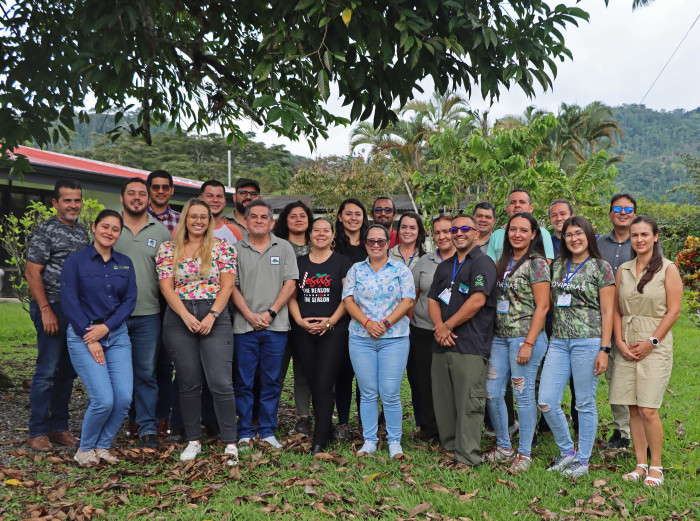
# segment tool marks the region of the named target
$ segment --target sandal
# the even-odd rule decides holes
[[[649,469],[648,464],[638,463],[634,470],[631,473],[623,474],[622,479],[632,481],[637,481],[641,479],[645,479]],[[642,472],[641,474],[634,471],[638,468],[642,468]]]
[[[654,466],[650,466],[649,468],[650,472],[652,470],[659,472],[662,476],[660,478],[652,477],[648,475],[647,476],[644,481],[644,485],[655,487],[661,486],[664,482],[663,471],[663,467],[659,466],[658,467]]]

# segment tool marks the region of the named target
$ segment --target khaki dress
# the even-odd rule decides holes
[[[626,360],[620,355],[616,357],[612,381],[610,385],[609,395],[611,404],[622,404],[659,409],[671,375],[673,360],[673,338],[670,330],[646,358],[639,362]],[[672,262],[664,258],[662,267],[645,286],[642,294],[638,292],[637,285],[644,272],[636,277],[636,258],[626,262],[620,266],[619,305],[622,317],[622,336],[627,345],[649,339],[653,334],[667,312],[665,281],[666,270]]]

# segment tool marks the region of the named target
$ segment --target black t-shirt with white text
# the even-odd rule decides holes
[[[297,300],[300,311],[301,317],[330,317],[336,310],[341,303],[343,286],[342,281],[345,277],[352,264],[349,258],[334,252],[325,262],[318,264],[311,261],[308,254],[297,258],[299,273],[299,278],[297,286]],[[349,318],[347,314],[340,321],[347,324]]]

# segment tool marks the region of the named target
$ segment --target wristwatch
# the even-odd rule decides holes
[[[660,342],[658,338],[654,337],[650,337],[649,340],[654,348],[658,346]]]
[[[608,354],[611,352],[611,345],[607,345],[609,346],[602,346],[600,347],[600,351],[602,351]]]
[[[273,320],[276,318],[277,314],[278,313],[272,310],[273,309],[268,309],[267,311],[270,315]]]
[[[391,323],[388,319],[384,319],[383,321],[383,325],[388,329],[391,327]]]
[[[220,315],[220,313],[212,309],[211,308],[209,313],[213,315],[216,320]]]

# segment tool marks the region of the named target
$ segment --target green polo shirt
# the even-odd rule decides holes
[[[147,223],[135,236],[125,223],[121,234],[113,249],[127,256],[131,259],[134,266],[138,295],[135,309],[131,316],[144,316],[160,313],[159,296],[160,292],[155,264],[155,258],[161,243],[171,241],[172,237],[168,229],[149,214]]]
[[[285,281],[290,280],[298,280],[298,266],[294,250],[289,242],[281,239],[270,233],[270,241],[262,253],[250,245],[248,234],[236,244],[238,255],[237,264],[236,282],[250,310],[254,313],[263,313],[273,304],[280,292]],[[269,328],[270,331],[285,332],[289,331],[289,318],[286,304],[278,313]],[[253,327],[246,320],[241,313],[236,313],[234,317],[233,330],[234,334],[240,334],[253,331]]]

